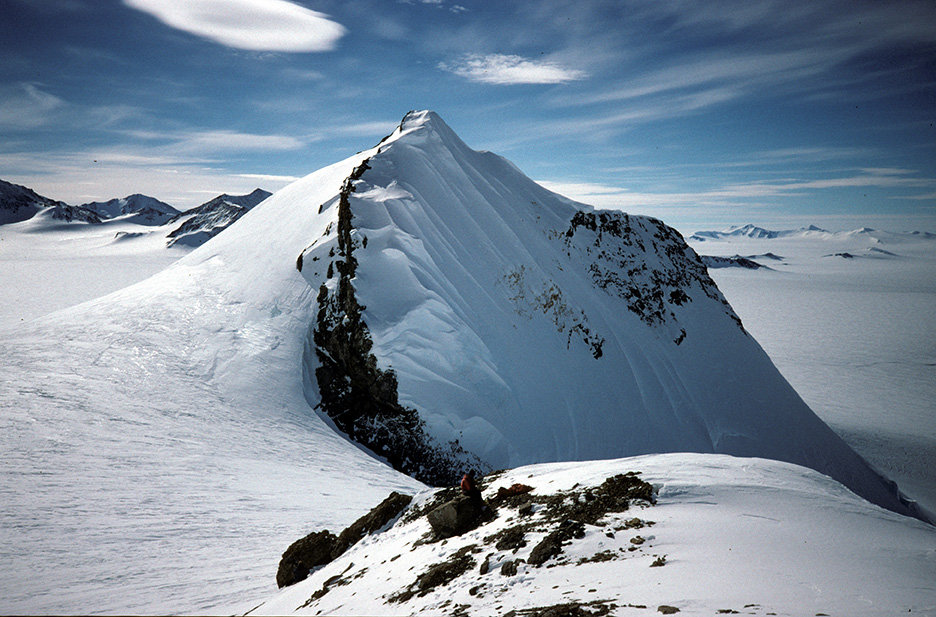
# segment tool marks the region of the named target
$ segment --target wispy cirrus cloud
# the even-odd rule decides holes
[[[295,52],[320,52],[334,49],[338,40],[347,32],[344,27],[323,14],[284,0],[123,0],[126,5],[152,15],[167,25],[230,47],[254,51]]]
[[[869,168],[859,170],[855,173],[820,179],[803,180],[793,179],[777,182],[754,182],[728,183],[701,190],[647,192],[609,183],[540,180],[539,184],[548,189],[584,203],[602,208],[619,209],[637,209],[693,206],[712,207],[742,206],[751,207],[763,206],[766,199],[813,193],[824,190],[848,188],[859,189],[877,188],[900,192],[930,189],[936,185],[936,178],[921,177],[912,170],[896,168]],[[923,200],[934,199],[934,192],[906,194],[893,194],[890,198]]]
[[[517,55],[493,54],[468,54],[451,63],[439,63],[438,68],[455,74],[475,82],[501,85],[522,84],[555,84],[587,78],[587,73],[581,70],[567,68],[555,62],[547,60],[530,60]]]
[[[59,97],[44,91],[39,83],[20,83],[9,87],[0,88],[0,126],[5,126],[13,128],[33,128],[46,124],[50,118],[50,112],[65,106],[65,101]]]
[[[255,152],[264,151],[269,152],[295,150],[305,146],[306,142],[299,138],[287,135],[247,133],[228,130],[216,130],[161,132],[135,130],[122,132],[127,136],[144,143],[146,151],[156,153],[161,157],[181,161],[224,155],[240,152]]]

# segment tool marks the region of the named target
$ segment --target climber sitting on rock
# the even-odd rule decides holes
[[[480,505],[483,500],[480,489],[478,488],[473,471],[469,470],[463,476],[460,483],[460,487],[463,494],[471,498],[476,503]]]
[[[462,494],[470,498],[473,504],[480,509],[482,515],[486,518],[490,517],[493,513],[491,507],[485,502],[475,479],[473,471],[469,470],[461,478],[460,486]]]

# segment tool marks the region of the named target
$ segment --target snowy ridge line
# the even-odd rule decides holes
[[[389,528],[365,537],[343,554],[250,611],[251,615],[289,614],[382,615],[598,615],[633,616],[657,614],[842,615],[861,617],[907,614],[936,615],[936,564],[930,556],[936,548],[936,529],[869,504],[829,478],[806,468],[764,459],[742,459],[722,455],[677,453],[612,460],[536,465],[493,473],[478,481],[484,498],[493,511],[451,535],[441,533],[432,511],[457,498],[457,488],[420,492]]]
[[[312,337],[319,366],[314,371],[320,399],[313,405],[332,419],[339,430],[386,461],[395,469],[431,485],[451,484],[458,478],[467,463],[484,470],[489,468],[454,442],[443,445],[426,433],[425,424],[416,410],[402,405],[398,401],[396,374],[392,370],[378,369],[377,360],[371,352],[372,340],[362,314],[365,308],[356,299],[353,282],[359,265],[353,251],[362,244],[352,237],[353,227],[349,195],[356,190],[355,184],[369,167],[367,158],[343,181],[339,196],[335,229],[338,250],[336,258],[328,264],[329,281],[321,284],[316,300],[318,311]],[[297,258],[297,269],[302,270],[303,256]],[[337,275],[337,283],[330,279]]]

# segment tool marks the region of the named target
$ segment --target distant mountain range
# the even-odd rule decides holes
[[[708,250],[736,250],[735,243],[745,241],[750,249],[750,240],[762,241],[785,240],[814,242],[819,247],[832,248],[831,252],[822,254],[821,257],[850,259],[855,258],[886,259],[899,258],[900,254],[880,248],[882,245],[897,246],[922,240],[936,240],[936,235],[928,232],[897,232],[881,231],[866,227],[848,231],[832,232],[813,225],[797,229],[775,231],[749,224],[742,226],[734,226],[722,231],[698,231],[687,238],[687,242],[703,246]],[[721,256],[702,254],[700,258],[707,268],[744,268],[748,269],[769,268],[763,261],[783,262],[784,258],[771,252],[744,256],[738,254]]]
[[[168,234],[168,247],[177,244],[192,246],[198,246],[225,229],[248,211],[272,194],[259,188],[247,195],[237,196],[223,194],[198,207],[175,215],[164,224],[171,226],[181,222],[181,224]]]
[[[162,225],[181,212],[177,209],[155,198],[140,194],[134,194],[127,197],[114,199],[104,202],[95,202],[87,203],[80,206],[96,213],[102,219],[114,219],[120,217],[125,217],[135,223],[145,225]]]
[[[248,194],[239,196],[223,194],[195,208],[183,212],[168,204],[150,196],[136,194],[103,202],[90,202],[77,207],[39,195],[29,188],[0,180],[0,225],[18,223],[38,217],[69,223],[99,224],[118,220],[152,228],[151,233],[165,233],[168,247],[178,244],[190,247],[198,246],[227,228],[249,210],[272,194],[259,188]],[[121,232],[122,237],[129,232]]]
[[[936,238],[936,234],[921,232],[898,233],[877,230],[865,227],[849,231],[833,232],[811,225],[797,229],[775,231],[749,224],[741,226],[734,226],[722,231],[697,231],[686,239],[690,242],[700,242],[746,238],[751,239],[809,238],[820,239],[840,239],[864,237],[877,242],[884,242],[909,237],[916,239],[923,238]]]
[[[733,226],[723,231],[697,231],[687,239],[691,241],[702,241],[715,239],[736,238],[742,237],[760,239],[772,239],[777,238],[833,233],[813,225],[795,230],[772,231],[750,224],[742,226]]]

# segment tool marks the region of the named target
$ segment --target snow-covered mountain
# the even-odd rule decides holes
[[[723,231],[698,231],[690,236],[689,241],[700,242],[711,239],[740,238],[767,239],[825,235],[833,234],[814,225],[794,230],[783,230],[779,231],[769,230],[750,224],[741,226],[733,226]]]
[[[172,246],[177,244],[194,247],[202,244],[228,227],[249,210],[271,195],[271,193],[258,188],[246,195],[234,196],[223,194],[195,208],[176,215],[163,224],[174,229],[167,234],[167,245]]]
[[[741,325],[695,255],[676,232],[654,219],[592,210],[541,188],[500,156],[471,150],[432,112],[410,113],[392,135],[354,160],[338,191],[320,202],[318,229],[296,263],[312,289],[317,289],[318,311],[305,360],[309,403],[321,407],[341,429],[394,462],[397,467],[431,482],[441,480],[465,463],[462,449],[493,468],[553,460],[582,460],[664,451],[714,452],[774,458],[808,466],[834,477],[876,503],[909,513],[890,484],[875,473],[808,409]],[[302,180],[269,200],[267,204],[293,199],[319,180]],[[429,442],[438,456],[412,461],[411,450],[425,451]],[[421,447],[412,443],[419,431],[426,433]],[[387,425],[408,422],[402,430]]]
[[[19,222],[30,219],[39,212],[50,207],[64,206],[64,204],[39,195],[29,188],[0,180],[0,224],[6,224]]]
[[[172,206],[152,197],[140,194],[134,194],[123,198],[117,198],[104,202],[90,202],[80,206],[96,213],[103,219],[113,219],[119,217],[125,217],[132,222],[143,225],[162,225],[180,212]]]
[[[875,503],[909,514],[898,493],[811,413],[744,328],[680,236],[657,220],[595,210],[542,189],[500,156],[471,150],[432,112],[414,112],[378,146],[326,167],[279,191],[211,240],[144,282],[1,332],[4,379],[0,384],[0,496],[0,592],[9,612],[222,612],[268,595],[282,548],[311,530],[343,527],[395,489],[412,494],[425,486],[385,462],[430,481],[444,481],[463,464],[494,467],[687,450],[778,459],[819,469]],[[738,512],[764,516],[763,510],[702,508],[727,530]],[[761,472],[763,463],[746,458],[729,467]],[[837,505],[835,515],[846,515],[858,500],[852,496]],[[704,480],[705,458],[689,471]],[[912,557],[931,570],[925,551]],[[780,475],[791,483],[801,471]]]

